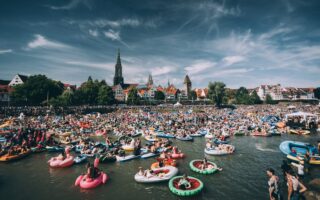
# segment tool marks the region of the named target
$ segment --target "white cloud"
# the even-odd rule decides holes
[[[120,41],[121,40],[120,36],[120,32],[119,31],[115,31],[111,29],[108,29],[110,30],[104,32],[104,35],[108,38],[112,40],[116,40]]]
[[[92,21],[88,21],[88,24],[102,28],[106,27],[119,28],[123,26],[136,27],[141,25],[143,23],[139,20],[134,18],[122,18],[124,19],[117,20],[99,19]]]
[[[121,39],[120,35],[120,31],[115,31],[111,29],[108,29],[110,30],[104,32],[104,35],[108,38],[114,41],[118,41],[122,44],[129,48],[131,47]]]
[[[222,62],[224,66],[229,66],[234,64],[237,63],[244,61],[246,58],[242,56],[238,56],[239,55],[235,56],[227,56],[222,59]]]
[[[0,48],[0,54],[4,54],[13,52],[13,50],[11,49],[3,49],[1,50]]]
[[[63,43],[51,41],[47,39],[43,36],[39,34],[37,34],[33,36],[35,36],[35,39],[28,43],[28,49],[41,48],[66,48],[69,46],[64,44]]]
[[[104,69],[111,71],[115,70],[114,69],[114,65],[116,64],[112,63],[99,63],[83,61],[67,61],[64,63],[71,65],[82,66],[91,68]]]
[[[152,75],[157,76],[168,74],[175,71],[176,69],[176,67],[172,66],[160,66],[162,67],[158,67],[152,68]]]
[[[200,60],[198,61],[197,61],[193,64],[191,66],[185,67],[185,71],[186,70],[188,74],[196,74],[201,72],[210,68],[212,68],[216,66],[216,63],[214,62],[209,61],[205,60]]]
[[[90,35],[94,37],[98,37],[99,35],[99,34],[98,30],[95,30],[89,29],[89,31],[88,31]]]
[[[89,0],[71,0],[68,4],[61,6],[46,6],[53,10],[70,10],[75,8],[81,4],[82,4],[89,8],[90,9],[92,8],[91,4]]]

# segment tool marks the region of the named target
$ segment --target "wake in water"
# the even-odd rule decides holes
[[[277,150],[268,148],[262,148],[262,144],[255,144],[256,149],[260,151],[269,152],[279,152]]]

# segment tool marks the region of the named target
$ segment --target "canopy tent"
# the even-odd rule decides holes
[[[290,109],[295,109],[297,107],[295,106],[291,105],[286,108]]]
[[[183,105],[179,102],[178,101],[175,105],[174,103],[174,107],[181,107]]]
[[[307,117],[312,117],[316,119],[317,120],[318,120],[318,116],[314,114],[310,113],[303,112],[299,111],[300,112],[290,113],[292,114],[287,114],[286,113],[285,118],[287,121],[288,117],[296,117],[300,116],[304,118],[306,120]]]

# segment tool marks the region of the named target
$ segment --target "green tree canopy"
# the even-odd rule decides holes
[[[165,94],[161,91],[155,91],[155,96],[153,97],[157,100],[164,100],[165,98]]]
[[[249,94],[248,90],[244,87],[240,87],[237,91],[235,95],[236,101],[239,104],[252,104]]]
[[[64,89],[64,85],[59,81],[55,81],[46,77],[45,75],[35,75],[28,77],[27,81],[23,84],[18,85],[14,87],[14,91],[11,93],[11,97],[13,101],[26,104],[29,105],[39,105],[46,102],[47,98],[54,98],[62,94],[62,93]]]
[[[266,97],[266,101],[265,99],[266,104],[276,104],[277,102],[273,100],[273,99],[270,94],[267,94]]]
[[[255,104],[261,104],[262,102],[256,91],[254,90],[250,96],[251,100],[252,103]]]
[[[320,99],[320,87],[318,87],[314,90],[314,94],[315,98]]]
[[[188,98],[191,100],[197,100],[197,94],[193,89],[192,92],[191,90]]]
[[[140,97],[138,96],[138,92],[136,88],[132,88],[129,92],[127,100],[127,104],[134,105],[138,105],[140,102]]]
[[[215,106],[220,106],[225,95],[225,84],[222,82],[213,82],[215,83],[210,82],[208,86],[209,90],[208,92],[209,98],[217,105]]]
[[[114,103],[114,95],[112,89],[112,88],[107,85],[102,84],[99,89],[98,96],[98,104],[103,105],[110,105]]]

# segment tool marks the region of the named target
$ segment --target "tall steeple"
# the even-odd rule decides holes
[[[153,85],[153,79],[151,74],[149,74],[148,80],[147,84],[148,86]]]
[[[191,91],[192,83],[188,75],[186,75],[184,80],[184,84],[187,97],[188,96],[189,96]]]
[[[122,68],[120,54],[120,49],[118,49],[117,62],[116,60],[115,71],[114,81],[114,86],[120,84],[122,85],[124,82],[124,80],[122,74]]]

